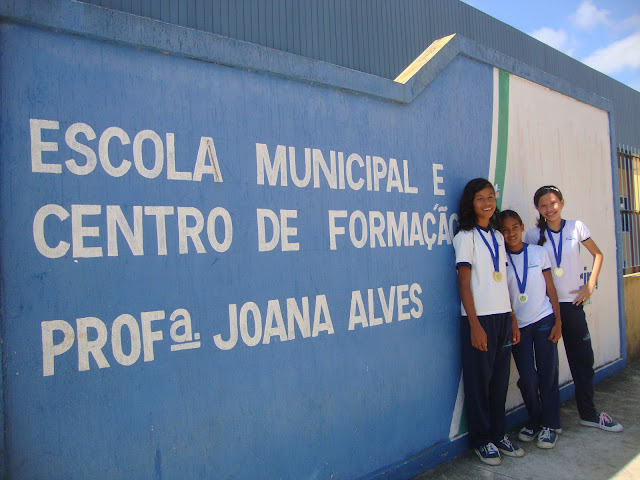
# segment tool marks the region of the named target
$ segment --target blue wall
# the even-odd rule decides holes
[[[3,304],[8,471],[14,478],[330,478],[355,478],[406,458],[438,442],[447,441],[459,377],[455,283],[449,228],[460,190],[467,177],[486,173],[490,145],[491,67],[459,58],[416,101],[406,106],[274,77],[3,23],[2,109],[3,141],[2,186],[2,252]],[[345,155],[379,156],[388,167],[396,158],[399,175],[385,176],[378,191],[331,188],[319,169],[319,187],[259,184],[257,144],[266,144],[272,162],[278,145],[295,148],[296,163],[302,165],[305,148],[317,149],[329,164],[332,149]],[[294,339],[282,342],[281,331],[251,347],[242,341],[226,352],[217,347],[212,337],[230,338],[229,306],[254,302],[262,316],[261,329],[278,328],[277,316],[267,322],[268,301],[281,308],[286,338],[293,336],[287,325],[287,298],[294,298],[301,311],[304,297],[309,299],[311,334],[306,338],[297,326]],[[408,216],[408,235],[399,246],[354,246],[349,236],[349,218],[356,211]],[[288,225],[297,229],[298,251],[259,251],[257,209],[293,210]],[[200,181],[168,180],[167,133],[174,134],[176,171],[194,173],[201,137],[212,137],[222,181],[207,173]],[[157,133],[166,162],[155,178],[141,176],[134,161],[134,138],[146,129]],[[135,206],[141,209],[142,254],[135,255],[118,227],[116,247],[109,256],[109,221],[117,212],[116,205],[133,232]],[[178,309],[187,310],[200,343],[193,349],[172,351],[171,314]],[[371,318],[383,318],[377,288],[385,295],[391,322],[365,328],[350,317],[353,291],[361,292],[365,310],[369,310],[368,289],[373,289]],[[190,239],[180,254],[178,216],[181,208],[203,215],[202,254]],[[121,127],[132,143],[110,140],[109,159],[116,168],[124,158],[133,164],[121,177],[108,174],[102,166],[99,144],[109,127]],[[88,125],[75,138],[97,156],[95,169],[85,175],[73,174],[65,162],[72,158],[82,167],[87,157],[71,149],[65,139],[79,122]],[[208,241],[208,214],[217,206],[229,213],[232,234],[220,219],[213,223],[218,240],[233,235],[227,251],[216,251]],[[159,254],[156,214],[149,214],[148,207],[171,207],[165,218],[166,254]],[[158,158],[149,138],[142,142],[143,171],[151,171]],[[349,212],[335,221],[346,233],[336,235],[336,250],[331,250],[329,211]],[[433,163],[445,165],[436,174],[446,195],[434,195]],[[65,327],[76,335],[71,347],[62,353]],[[366,176],[366,168],[352,163],[355,181]],[[249,314],[247,338],[255,336],[253,317]],[[361,239],[361,222],[354,219],[354,236]],[[325,307],[314,321],[315,308],[324,300]],[[422,227],[435,242],[429,250]],[[81,353],[95,345],[102,354]],[[465,141],[451,142],[462,131]],[[62,240],[70,246],[53,251]],[[49,249],[37,246],[42,237]]]

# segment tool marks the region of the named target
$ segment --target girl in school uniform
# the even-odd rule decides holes
[[[545,249],[540,246],[523,243],[524,225],[520,216],[514,210],[505,210],[500,213],[501,231],[505,239],[508,262],[507,277],[511,303],[520,331],[520,342],[511,349],[520,377],[517,384],[520,390],[529,415],[529,420],[519,433],[518,437],[521,441],[530,442],[537,438],[537,447],[549,450],[555,446],[560,430],[560,408],[558,378],[558,363],[557,342],[561,336],[561,316],[558,298],[551,274],[551,263]]]
[[[592,295],[602,265],[603,255],[591,236],[589,229],[580,220],[565,220],[561,218],[561,211],[565,204],[561,191],[552,184],[538,189],[534,196],[534,204],[540,215],[536,227],[526,232],[525,242],[541,245],[546,249],[552,264],[553,279],[559,298],[562,323],[562,335],[568,361],[574,382],[576,399],[581,425],[598,428],[606,431],[617,432],[622,431],[623,427],[604,412],[598,412],[594,405],[594,355],[583,305]],[[592,273],[587,283],[581,286],[579,252],[581,243],[593,257]]]
[[[511,317],[511,308],[506,279],[506,254],[502,234],[496,230],[498,223],[495,190],[487,179],[477,178],[467,182],[460,201],[458,225],[453,242],[455,248],[458,285],[461,301],[461,344],[465,399],[470,442],[481,461],[490,465],[500,465],[502,454],[520,458],[525,451],[510,442],[505,432],[505,403],[509,381],[511,348],[519,339],[518,323]]]

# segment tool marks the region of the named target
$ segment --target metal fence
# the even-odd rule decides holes
[[[640,272],[640,150],[621,145],[618,148],[618,162],[620,189],[620,201],[622,232],[624,274]]]

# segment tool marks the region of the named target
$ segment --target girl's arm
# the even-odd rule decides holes
[[[457,269],[458,287],[461,300],[469,321],[471,332],[471,342],[473,347],[482,351],[487,351],[487,336],[485,331],[479,321],[476,312],[470,285],[471,277],[471,267],[464,265],[460,265]]]
[[[582,243],[593,256],[592,272],[588,282],[580,287],[578,290],[569,292],[578,294],[572,303],[576,305],[581,305],[589,299],[595,288],[598,276],[600,272],[603,260],[603,254],[593,240],[590,238],[582,242]]]
[[[546,285],[546,293],[551,303],[555,319],[555,322],[550,334],[549,338],[553,343],[557,343],[562,334],[561,325],[561,318],[559,302],[556,290],[551,273],[551,270],[547,270],[543,272]]]

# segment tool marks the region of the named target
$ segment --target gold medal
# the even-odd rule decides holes
[[[556,277],[562,277],[564,274],[564,269],[561,267],[556,267],[553,272]]]
[[[519,295],[518,299],[520,302],[521,303],[526,303],[528,299],[528,297],[526,293],[523,293]]]
[[[498,271],[494,271],[493,273],[493,277],[494,281],[499,282],[501,282],[502,278],[502,273]]]

